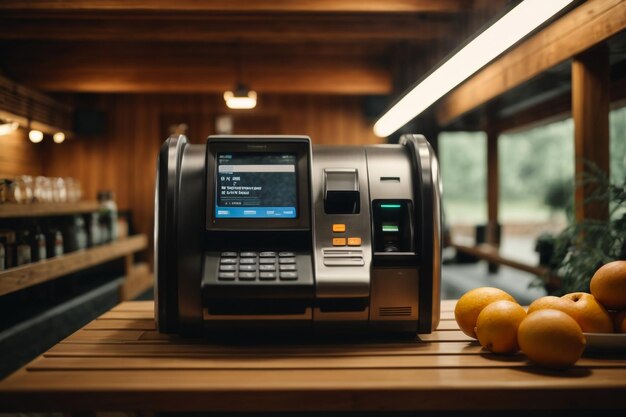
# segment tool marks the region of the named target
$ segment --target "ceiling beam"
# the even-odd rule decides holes
[[[190,44],[183,48],[176,44],[160,44],[130,43],[121,48],[119,43],[67,42],[7,42],[0,44],[0,52],[6,59],[3,63],[5,73],[20,82],[46,91],[59,92],[216,92],[232,89],[237,80],[238,50],[231,45]],[[244,48],[242,56],[242,80],[260,93],[387,94],[391,91],[391,76],[384,59],[361,48],[350,48],[294,46],[282,48],[267,45]]]
[[[237,79],[234,73],[214,68],[186,70],[171,68],[132,70],[120,68],[102,68],[98,70],[87,70],[72,68],[65,70],[61,68],[44,72],[20,71],[19,81],[49,92],[127,93],[222,93],[226,90],[233,90]],[[245,80],[255,90],[261,94],[266,93],[333,94],[352,95],[377,94],[388,94],[391,90],[391,82],[388,72],[381,70],[355,68],[329,69],[321,65],[316,68],[306,67],[296,68],[292,66],[284,67],[275,66],[251,70]]]
[[[79,17],[30,16],[21,14],[17,16],[3,16],[0,28],[0,39],[13,40],[31,40],[35,39],[56,40],[136,41],[215,42],[231,42],[235,41],[284,43],[320,41],[340,42],[345,41],[395,41],[430,42],[448,36],[458,24],[454,19],[429,19],[419,15],[385,15],[375,19],[367,15],[339,15],[311,16],[290,14],[286,16],[234,15],[211,15],[188,17],[162,16],[150,18],[95,14]]]
[[[417,12],[434,12],[447,13],[468,11],[471,7],[474,0],[318,0],[254,0],[244,1],[222,0],[206,0],[202,1],[192,0],[82,0],[67,1],[47,0],[3,0],[0,4],[0,10],[25,10],[47,12],[60,10],[65,12],[78,11],[149,11],[170,12],[174,11],[195,12],[248,12],[252,11],[261,12],[358,12],[366,13]]]
[[[440,126],[446,126],[462,115],[484,104],[511,89],[521,85],[545,71],[598,44],[626,28],[626,3],[621,0],[595,0],[584,3],[555,22],[488,65],[441,100],[437,112],[437,119]]]

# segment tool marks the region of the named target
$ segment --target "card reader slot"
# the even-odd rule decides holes
[[[363,250],[338,249],[332,248],[322,248],[323,258],[323,262],[325,266],[361,266],[365,265]]]
[[[363,266],[364,262],[363,258],[346,258],[330,259],[326,259],[325,257],[324,261],[324,265],[329,266]]]
[[[363,257],[363,252],[361,251],[335,251],[337,252],[332,251],[328,251],[324,250],[323,253],[324,257],[333,258],[357,257]]]

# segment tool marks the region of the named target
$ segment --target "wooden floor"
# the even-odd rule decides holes
[[[155,331],[152,302],[129,302],[121,304],[66,339],[19,371],[0,382],[0,411],[155,410],[178,411],[309,411],[342,410],[402,411],[409,410],[477,410],[626,409],[626,358],[582,358],[577,366],[567,371],[546,371],[528,364],[523,355],[497,356],[485,353],[478,345],[459,331],[453,317],[454,301],[444,301],[439,330],[418,340],[387,342],[283,344],[279,345],[228,345],[186,340],[160,335]]]

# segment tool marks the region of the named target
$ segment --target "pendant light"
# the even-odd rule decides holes
[[[251,90],[242,82],[243,78],[243,60],[241,43],[238,43],[237,68],[237,82],[234,90],[225,91],[223,95],[227,107],[231,109],[252,109],[256,107],[257,99],[257,94],[255,91]]]

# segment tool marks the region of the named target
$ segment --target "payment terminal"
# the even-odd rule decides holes
[[[236,332],[247,329],[337,331],[352,333],[430,333],[439,322],[441,259],[441,187],[437,160],[428,142],[422,135],[404,135],[397,145],[339,146],[313,146],[307,136],[210,136],[204,145],[191,144],[184,136],[169,137],[161,148],[158,160],[155,206],[155,292],[157,328],[164,333],[199,334],[210,332]]]

